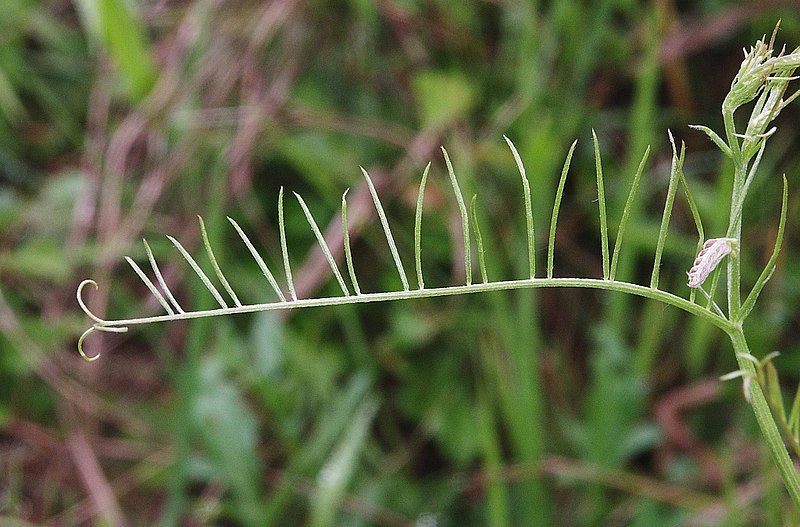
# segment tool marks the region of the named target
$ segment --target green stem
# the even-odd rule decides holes
[[[108,320],[96,319],[99,327],[121,327],[160,322],[205,318],[217,316],[297,308],[331,306],[350,304],[447,296],[472,293],[521,289],[556,288],[585,288],[621,292],[652,299],[671,305],[701,318],[729,333],[736,328],[729,320],[709,311],[703,307],[668,292],[636,284],[602,279],[578,278],[554,278],[550,279],[534,278],[456,286],[363,294],[359,296],[349,296],[329,297],[257,304],[148,317],[116,320]]]
[[[742,199],[741,194],[743,190],[744,178],[746,174],[746,166],[737,163],[735,169],[731,203],[731,212],[726,237],[737,239],[737,252],[741,251],[741,215],[735,212],[736,204],[738,200]],[[741,305],[740,295],[741,285],[741,274],[740,259],[735,253],[728,260],[727,269],[728,291],[728,315],[730,319],[734,320],[738,319]]]
[[[771,412],[767,401],[760,386],[757,382],[750,382],[750,402],[760,429],[769,449],[774,462],[780,473],[784,484],[796,506],[800,507],[800,477],[790,457]],[[740,369],[750,375],[755,376],[756,368],[754,364],[742,356],[751,353],[740,325],[729,333]]]

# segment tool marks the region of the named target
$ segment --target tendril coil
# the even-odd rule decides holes
[[[88,307],[83,299],[83,291],[86,286],[90,284],[97,290],[99,286],[94,280],[86,279],[79,284],[76,294],[77,302],[86,315],[96,322],[83,332],[78,340],[77,347],[78,351],[82,358],[88,362],[92,362],[100,357],[101,353],[91,356],[87,355],[83,347],[85,339],[93,332],[98,331],[116,333],[123,333],[128,331],[128,327],[109,326],[112,322],[103,319],[95,315]]]

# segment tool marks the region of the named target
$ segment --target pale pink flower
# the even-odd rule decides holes
[[[697,288],[701,286],[708,277],[710,273],[714,271],[724,257],[732,252],[733,248],[732,243],[736,240],[729,238],[714,238],[706,241],[700,251],[688,273],[688,286],[691,288]]]

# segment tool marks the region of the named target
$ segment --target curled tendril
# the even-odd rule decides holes
[[[91,362],[100,357],[100,353],[97,354],[91,357],[86,354],[83,348],[83,343],[87,336],[96,331],[100,331],[118,333],[123,333],[128,331],[128,327],[111,327],[95,324],[87,329],[79,338],[77,346],[78,351],[82,358],[88,362]]]
[[[92,284],[97,291],[98,285],[95,281],[90,279],[82,280],[77,289],[76,295],[77,301],[81,308],[86,314],[89,317],[96,322],[101,325],[106,325],[108,322],[98,317],[92,313],[85,303],[82,298],[82,292],[84,288],[87,284]]]
[[[77,346],[79,353],[83,359],[89,362],[96,360],[100,355],[99,353],[92,357],[88,356],[83,349],[83,342],[93,331],[100,331],[118,333],[128,332],[128,327],[122,327],[108,326],[109,322],[98,317],[91,312],[83,300],[82,295],[84,287],[88,284],[93,285],[95,289],[98,289],[98,285],[94,280],[86,279],[79,284],[76,294],[77,301],[81,308],[86,314],[89,317],[97,323],[87,329],[79,338]]]

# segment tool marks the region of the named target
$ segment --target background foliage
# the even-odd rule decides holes
[[[182,304],[210,308],[214,301],[160,234],[176,235],[205,266],[195,214],[202,214],[227,276],[245,303],[271,300],[269,287],[224,217],[229,214],[247,228],[275,270],[280,268],[275,202],[280,186],[303,193],[319,223],[337,231],[340,193],[348,186],[351,239],[362,290],[392,290],[400,286],[358,165],[373,174],[410,275],[414,208],[421,169],[433,160],[426,196],[422,253],[429,287],[463,281],[460,221],[438,147],[447,145],[466,197],[480,190],[478,208],[491,279],[525,277],[528,269],[524,216],[516,168],[501,135],[514,139],[529,172],[537,234],[546,232],[560,166],[572,140],[579,140],[561,211],[555,262],[556,276],[601,276],[590,129],[600,136],[612,238],[635,170],[647,144],[653,148],[617,277],[647,283],[669,171],[668,128],[688,145],[685,166],[710,238],[724,234],[731,169],[692,122],[720,128],[719,106],[741,59],[741,51],[782,19],[780,42],[800,43],[800,16],[795,2],[553,1],[549,2],[424,0],[125,2],[121,0],[7,1],[0,8],[0,520],[6,524],[224,525],[791,525],[798,521],[761,444],[737,383],[719,384],[717,376],[737,368],[727,340],[718,330],[652,302],[589,291],[524,291],[268,314],[140,328],[126,335],[92,335],[86,346],[105,355],[90,365],[77,358],[75,340],[87,323],[73,300],[77,283],[87,276],[99,281],[92,308],[115,319],[158,310],[121,256],[146,259],[138,239],[146,234]],[[750,281],[767,259],[775,232],[782,171],[790,178],[788,246],[748,329],[754,353],[783,352],[775,362],[788,384],[800,377],[796,309],[800,298],[798,109],[783,112],[747,207],[744,236],[764,258],[742,263]],[[287,200],[287,233],[299,296],[336,295],[338,289],[297,205]],[[696,244],[689,207],[678,197],[664,259],[663,288],[682,291]],[[341,239],[330,247],[341,258]]]

